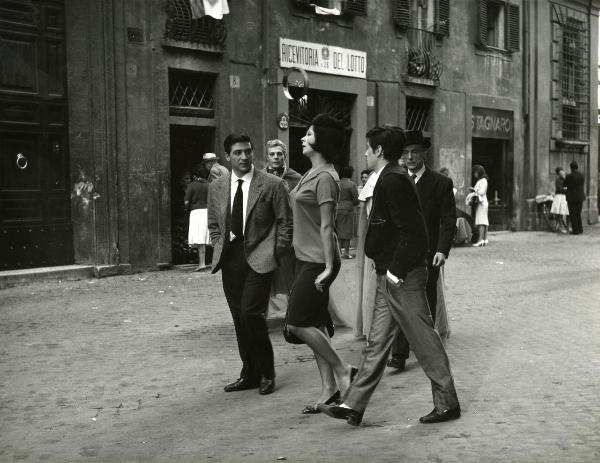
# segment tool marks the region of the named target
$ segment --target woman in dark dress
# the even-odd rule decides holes
[[[315,402],[304,409],[301,413],[319,413],[316,405],[322,403],[329,404],[339,399],[350,385],[353,367],[341,359],[332,346],[326,327],[332,323],[328,310],[329,288],[339,272],[341,263],[338,244],[334,231],[335,214],[339,196],[339,178],[332,163],[338,156],[344,141],[344,131],[339,122],[330,116],[321,114],[315,117],[302,140],[302,154],[311,160],[311,168],[301,179],[290,195],[294,219],[294,230],[293,245],[297,261],[294,284],[290,297],[287,316],[287,324],[291,333],[308,345],[313,351],[320,374],[322,385],[321,393]]]
[[[354,212],[355,208],[359,203],[357,185],[351,179],[354,171],[351,166],[345,166],[340,169],[341,180],[339,184],[340,188],[340,194],[337,211],[336,220],[336,229],[340,243],[340,247],[342,252],[342,258],[350,259],[354,257],[350,255],[350,242],[354,237]]]

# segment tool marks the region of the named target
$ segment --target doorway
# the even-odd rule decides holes
[[[173,265],[190,264],[197,264],[198,260],[197,251],[188,246],[187,241],[189,221],[189,214],[184,207],[184,198],[186,189],[191,180],[194,166],[200,163],[205,152],[214,152],[214,145],[215,135],[213,127],[205,127],[170,125],[170,157],[171,179],[171,237],[172,261]],[[209,255],[206,255],[207,263],[210,262]]]
[[[483,166],[488,176],[488,187],[487,196],[489,204],[488,214],[490,225],[490,230],[506,230],[510,228],[512,219],[513,168],[512,163],[512,154],[506,140],[486,138],[472,138],[472,165],[478,164]]]

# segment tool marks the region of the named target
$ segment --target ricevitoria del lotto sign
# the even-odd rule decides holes
[[[360,51],[322,44],[299,41],[285,38],[279,38],[279,46],[280,66],[284,68],[293,67],[301,68],[307,71],[347,76],[352,77],[366,79],[367,59],[367,53]]]

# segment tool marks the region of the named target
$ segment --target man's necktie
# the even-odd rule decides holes
[[[242,188],[243,180],[239,178],[238,182],[238,186],[234,198],[231,214],[231,230],[234,235],[238,238],[243,238],[243,193]]]
[[[416,184],[416,182],[417,174],[414,174],[414,172],[411,176],[411,178],[414,184]]]

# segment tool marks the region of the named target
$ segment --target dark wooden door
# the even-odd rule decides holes
[[[64,2],[47,0],[0,0],[0,270],[68,264],[73,262],[72,226],[70,221],[69,170],[67,138],[67,110],[64,13]]]

